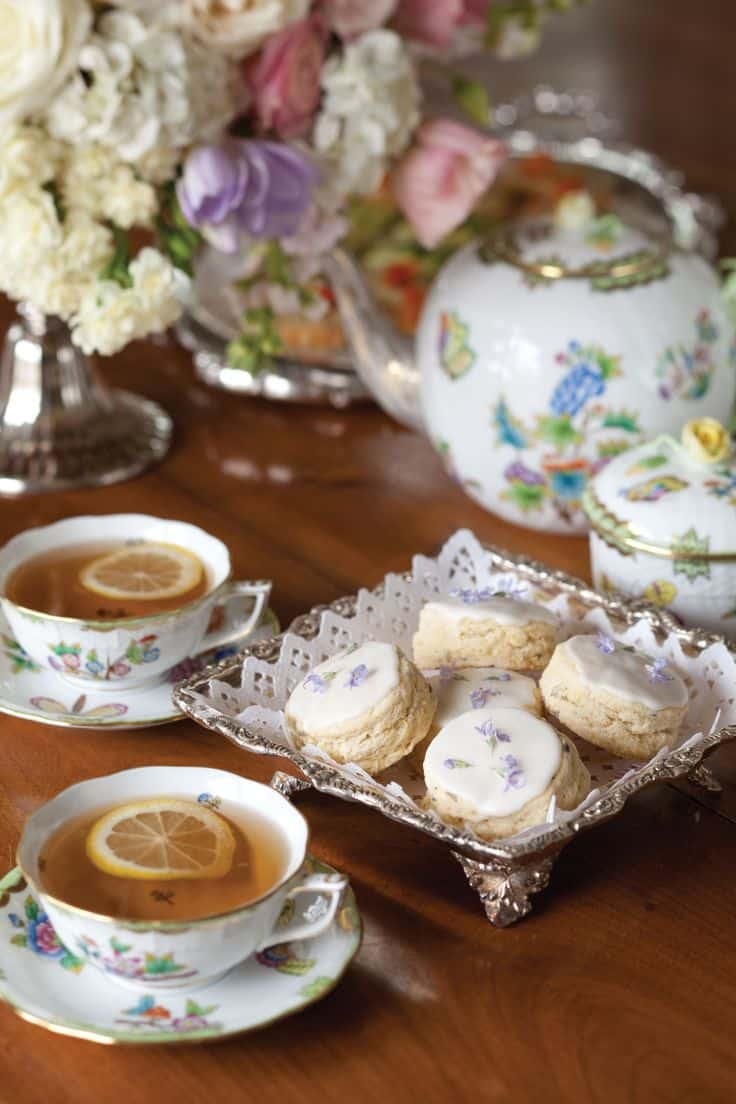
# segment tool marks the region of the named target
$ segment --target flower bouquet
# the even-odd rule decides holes
[[[484,48],[504,59],[533,49],[545,14],[569,7],[574,0],[165,0],[0,0],[0,45],[4,58],[0,97],[0,289],[40,315],[63,320],[81,353],[111,355],[133,340],[166,330],[210,283],[214,264],[225,277],[216,282],[236,327],[227,351],[231,365],[255,374],[298,335],[303,320],[319,327],[328,346],[333,296],[322,274],[323,257],[349,232],[348,200],[391,187],[394,201],[410,225],[420,250],[431,251],[463,224],[504,160],[503,144],[489,135],[490,109],[485,87],[463,75],[458,59]],[[451,119],[423,119],[419,74],[424,64],[447,79],[460,106],[482,130]]]

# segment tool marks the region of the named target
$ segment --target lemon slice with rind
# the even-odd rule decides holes
[[[236,842],[231,829],[223,818],[208,808],[188,800],[172,798],[155,798],[121,805],[102,815],[94,824],[87,835],[86,848],[88,857],[97,868],[108,874],[140,880],[207,879],[223,877],[231,868]]]
[[[203,568],[198,558],[186,550],[177,546],[163,543],[146,542],[141,544],[127,546],[91,561],[80,573],[79,580],[85,588],[106,598],[123,599],[169,599],[186,593],[198,585],[202,578]]]

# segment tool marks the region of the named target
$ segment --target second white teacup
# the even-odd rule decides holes
[[[0,601],[13,635],[32,660],[43,667],[52,667],[69,683],[98,690],[133,688],[161,681],[172,667],[196,653],[222,646],[246,635],[257,623],[267,603],[271,587],[268,581],[232,581],[229,552],[223,543],[196,526],[184,522],[134,514],[75,517],[21,533],[0,549]],[[17,605],[3,593],[8,578],[19,565],[42,552],[98,542],[102,533],[106,542],[138,540],[177,545],[196,554],[208,573],[209,587],[204,596],[179,608],[152,615],[102,621],[59,616]],[[253,608],[245,622],[234,628],[207,633],[214,608],[246,595],[254,599]]]
[[[316,938],[332,924],[349,880],[341,874],[309,874],[304,870],[309,830],[304,817],[280,794],[269,787],[231,773],[214,769],[162,766],[133,769],[79,783],[66,789],[35,812],[26,823],[17,853],[17,863],[43,909],[42,923],[53,925],[44,938],[53,942],[55,933],[69,951],[124,986],[147,991],[175,988],[193,989],[211,982],[254,953],[281,942]],[[224,914],[179,921],[122,919],[86,910],[51,895],[44,887],[41,858],[46,844],[58,828],[76,818],[115,805],[166,795],[177,796],[254,815],[276,827],[285,847],[279,879],[259,897]],[[292,920],[286,929],[276,925],[286,902],[302,894],[318,895],[300,919]]]

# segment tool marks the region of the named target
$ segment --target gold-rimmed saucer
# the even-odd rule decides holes
[[[63,679],[51,666],[45,668],[35,662],[11,635],[4,615],[0,610],[0,713],[60,727],[124,730],[156,726],[184,719],[183,715],[172,700],[172,689],[177,682],[193,674],[204,666],[234,653],[246,645],[279,632],[278,620],[271,609],[266,609],[255,628],[228,648],[205,652],[180,664],[171,670],[166,680],[152,686],[126,689],[123,684],[113,692],[107,690],[99,691],[91,681],[89,690],[83,692]]]
[[[57,1033],[106,1044],[173,1044],[215,1041],[258,1029],[293,1014],[326,996],[338,983],[360,947],[363,925],[350,887],[334,922],[323,934],[307,942],[289,942],[290,913],[282,916],[284,942],[257,954],[208,987],[188,993],[186,988],[156,991],[157,974],[149,962],[139,968],[147,970],[147,988],[140,993],[124,988],[61,944],[34,893],[30,891],[17,868],[0,880],[0,998],[22,1018]],[[335,873],[333,868],[308,855],[303,874]],[[304,909],[316,907],[319,896],[304,895]],[[122,956],[126,951],[117,946],[108,953]]]

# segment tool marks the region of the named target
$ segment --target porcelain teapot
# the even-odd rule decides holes
[[[528,527],[563,533],[586,532],[587,525],[581,504],[586,482],[619,453],[661,433],[676,433],[686,420],[707,415],[728,419],[736,393],[736,343],[721,299],[719,279],[713,267],[697,253],[676,246],[667,218],[632,221],[610,212],[597,215],[585,193],[567,210],[508,224],[490,239],[465,246],[448,261],[432,285],[422,313],[414,345],[397,333],[373,300],[353,259],[340,251],[331,258],[329,272],[357,371],[381,405],[399,420],[426,433],[452,475],[473,498],[495,514]]]

